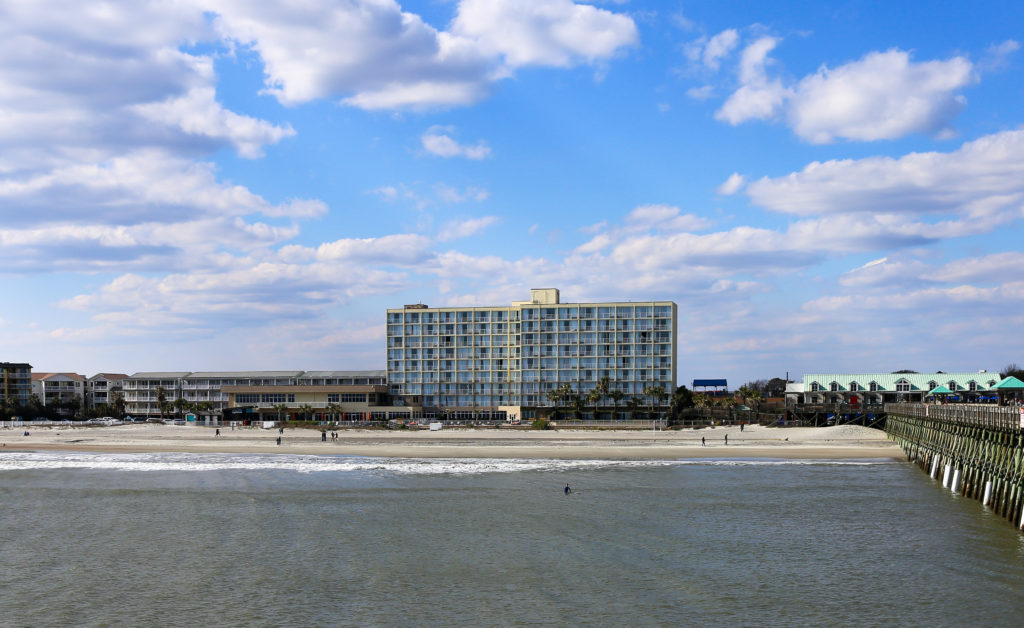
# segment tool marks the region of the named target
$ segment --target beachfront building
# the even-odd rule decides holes
[[[127,378],[127,374],[113,373],[99,373],[87,379],[85,383],[85,403],[87,408],[95,408],[107,404],[114,404],[119,395],[123,398],[122,381]]]
[[[27,363],[0,362],[0,407],[23,406],[28,403],[32,392],[31,365]]]
[[[60,410],[71,415],[77,414],[85,405],[85,377],[75,373],[39,373],[31,373],[31,380],[32,394],[36,396],[42,406],[56,407]]]
[[[836,404],[864,405],[905,402],[920,402],[929,399],[974,402],[994,401],[997,393],[991,389],[1002,379],[998,373],[983,370],[974,372],[895,373],[813,374],[804,375],[802,384],[791,384],[787,386],[787,404]]]
[[[610,391],[598,404],[605,409],[620,406],[633,396],[648,405],[645,391],[658,387],[671,396],[676,382],[677,305],[672,301],[561,303],[558,289],[533,289],[530,300],[498,306],[432,308],[419,304],[386,310],[387,373],[390,393],[423,415],[448,418],[491,417],[514,417],[528,419],[545,414],[552,405],[566,405],[552,400],[552,393],[566,388],[583,397],[607,377],[610,382]]]
[[[215,372],[140,372],[125,378],[123,384],[127,413],[134,417],[149,418],[181,416],[190,411],[203,415],[230,415],[246,420],[269,420],[301,417],[316,420],[350,420],[408,418],[408,408],[389,407],[385,371],[237,371]]]

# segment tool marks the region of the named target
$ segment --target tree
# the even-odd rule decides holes
[[[581,419],[582,412],[587,402],[584,396],[574,391],[570,390],[567,400],[569,405],[572,409],[574,418],[577,420]]]
[[[340,422],[339,418],[342,414],[342,406],[336,403],[332,403],[327,406],[326,411],[331,416],[331,421],[336,423]]]
[[[609,395],[611,388],[611,382],[609,376],[604,376],[599,379],[595,387],[587,395],[588,401],[594,406],[594,415],[595,421],[598,417],[598,408],[600,401]]]
[[[284,421],[283,417],[288,410],[287,404],[281,403],[273,406],[273,408],[277,413],[277,419],[280,423]]]
[[[1024,369],[1023,369],[1015,363],[1010,363],[1001,369],[1000,378],[1015,377],[1024,381]]]
[[[173,401],[171,405],[173,408],[178,419],[180,419],[185,412],[190,408],[190,404],[187,400],[182,397],[179,397]]]
[[[701,408],[706,408],[711,407],[712,403],[712,398],[704,392],[693,394],[693,402],[696,407]]]
[[[621,401],[625,398],[625,393],[618,389],[614,389],[609,393],[609,397],[613,400],[614,405],[614,409],[613,418],[617,418],[617,410]]]
[[[126,414],[126,405],[123,393],[119,391],[117,391],[112,394],[113,408],[113,416],[118,419],[123,419]]]
[[[303,416],[305,420],[313,420],[314,412],[315,412],[313,407],[307,403],[300,406],[299,413]]]
[[[166,390],[162,386],[158,386],[156,390],[157,394],[157,403],[160,414],[161,420],[163,420],[169,407],[167,400]]]
[[[630,396],[626,403],[626,407],[628,412],[631,420],[635,420],[638,409],[642,406],[642,401],[638,397],[634,396]]]
[[[655,418],[655,405],[661,406],[663,402],[668,396],[668,393],[662,387],[650,385],[643,389],[642,394],[650,400],[650,407],[651,419]]]
[[[680,419],[684,410],[694,406],[694,394],[685,386],[678,386],[672,396],[669,411],[670,420],[674,422]]]

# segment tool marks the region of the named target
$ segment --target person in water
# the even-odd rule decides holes
[[[564,493],[565,495],[569,495],[572,491],[572,490],[567,482],[564,488]]]

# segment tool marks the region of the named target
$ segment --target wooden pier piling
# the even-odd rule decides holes
[[[891,439],[901,446],[908,458],[932,477],[942,474],[943,485],[966,497],[979,500],[985,506],[1006,519],[1019,529],[1024,529],[1024,416],[1019,408],[979,405],[886,404],[885,430]]]

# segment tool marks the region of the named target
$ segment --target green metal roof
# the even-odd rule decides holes
[[[952,391],[948,387],[944,386],[938,386],[932,390],[928,393],[929,395],[946,394],[952,394]]]
[[[885,373],[824,373],[804,375],[804,392],[812,392],[812,383],[818,383],[822,392],[828,392],[833,382],[837,383],[839,392],[850,391],[852,383],[857,383],[858,390],[869,391],[871,383],[876,383],[879,392],[896,392],[898,382],[905,380],[909,383],[911,392],[927,392],[940,385],[948,386],[951,381],[956,387],[952,392],[969,390],[969,382],[975,382],[979,391],[990,390],[993,384],[998,383],[1001,379],[998,372],[984,371],[986,372],[920,373],[905,374]]]
[[[1004,379],[994,386],[993,385],[992,390],[998,390],[1002,391],[1007,390],[1024,390],[1024,382],[1013,376],[1011,376]]]

